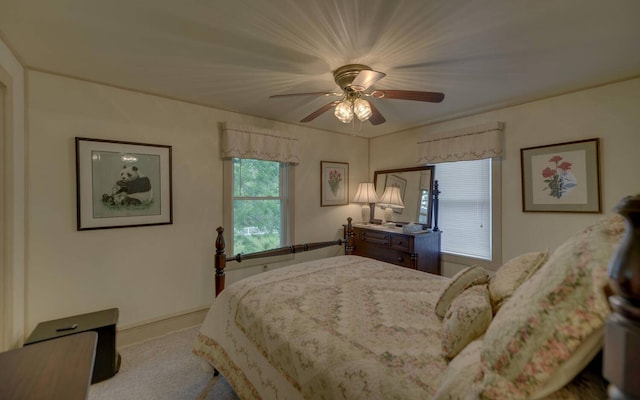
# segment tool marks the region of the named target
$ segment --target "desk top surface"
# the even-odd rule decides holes
[[[0,391],[3,400],[24,399],[62,399],[71,400],[87,398],[93,369],[97,339],[97,332],[84,332],[38,343],[2,353],[0,353]]]
[[[117,322],[119,313],[117,308],[113,308],[94,312],[77,315],[39,323],[27,339],[24,344],[31,344],[50,339],[92,330],[103,327],[113,325],[114,329]]]

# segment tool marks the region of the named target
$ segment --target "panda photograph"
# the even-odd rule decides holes
[[[117,205],[121,206],[128,205],[143,205],[148,206],[153,198],[153,193],[150,179],[140,171],[136,165],[124,165],[120,171],[119,178],[114,185],[110,194],[103,194],[103,202],[107,202],[112,206]]]
[[[94,217],[99,218],[126,216],[135,216],[156,215],[160,213],[159,202],[154,201],[154,189],[160,185],[160,156],[151,154],[140,154],[105,152],[100,151],[93,155],[93,169]]]

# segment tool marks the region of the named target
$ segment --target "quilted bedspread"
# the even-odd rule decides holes
[[[339,256],[304,263],[259,274],[231,285],[223,291],[213,304],[194,347],[194,352],[209,360],[233,386],[242,399],[426,399],[431,397],[437,388],[446,363],[441,354],[441,322],[433,311],[440,289],[449,279],[357,256]]]

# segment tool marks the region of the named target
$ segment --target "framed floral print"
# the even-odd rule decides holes
[[[599,138],[591,139],[521,149],[522,198],[523,212],[574,212],[597,213],[601,211],[599,165]]]
[[[84,138],[76,137],[77,229],[83,230],[168,224],[172,224],[172,181],[171,160],[172,150],[171,146]]]
[[[321,161],[321,207],[330,206],[347,205],[348,201],[349,185],[348,187],[349,175],[349,163]]]

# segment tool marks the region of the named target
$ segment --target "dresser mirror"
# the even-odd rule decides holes
[[[408,168],[374,171],[374,183],[378,197],[382,198],[386,188],[395,186],[399,189],[404,208],[391,207],[394,212],[386,214],[386,221],[401,224],[412,223],[421,224],[428,229],[432,228],[433,188],[435,166],[421,166]],[[371,209],[371,220],[375,223],[381,223],[385,216],[385,207],[377,204]]]

